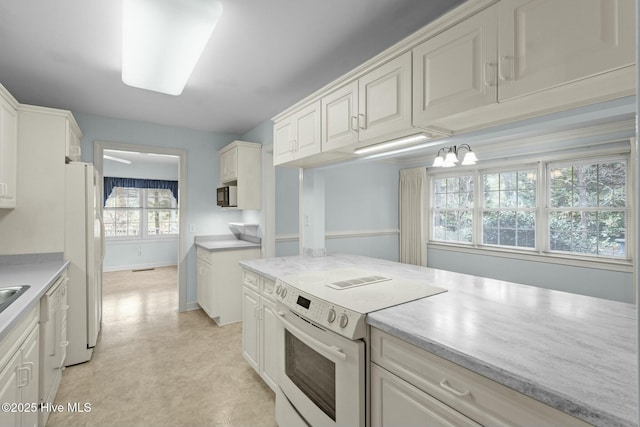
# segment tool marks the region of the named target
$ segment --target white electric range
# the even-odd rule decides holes
[[[371,312],[447,291],[428,283],[397,278],[375,272],[352,268],[316,272],[307,272],[280,278],[276,281],[276,311],[280,320],[277,345],[282,356],[279,361],[278,389],[276,397],[276,420],[280,426],[365,426],[365,357],[366,315]]]

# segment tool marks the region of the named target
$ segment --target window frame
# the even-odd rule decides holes
[[[630,156],[620,155],[610,155],[608,156],[588,157],[545,162],[544,167],[546,180],[545,185],[544,227],[546,241],[544,248],[545,252],[552,254],[563,254],[588,258],[599,259],[624,260],[631,261],[631,256],[628,243],[625,241],[625,257],[618,257],[611,255],[597,255],[576,252],[555,250],[551,249],[551,243],[550,239],[551,233],[550,227],[551,219],[550,221],[551,212],[563,212],[580,211],[591,212],[624,211],[625,215],[625,240],[631,238],[633,243],[633,237],[631,233],[633,217],[632,206],[629,204],[633,202],[631,174],[632,176]],[[571,167],[579,165],[612,163],[618,162],[624,163],[625,167],[625,205],[622,207],[607,207],[599,206],[577,207],[551,207],[551,183],[550,170],[554,167]]]
[[[129,242],[152,241],[173,240],[178,238],[180,232],[169,234],[148,234],[148,212],[155,210],[174,210],[179,213],[179,206],[177,201],[169,189],[142,188],[128,187],[115,187],[118,188],[124,188],[128,190],[134,190],[138,193],[139,207],[117,207],[113,208],[104,206],[102,207],[104,219],[104,212],[110,210],[135,210],[139,212],[139,234],[135,236],[107,236],[105,232],[105,241]],[[173,199],[172,204],[175,204],[176,208],[148,208],[148,191],[156,191],[161,190],[168,191]],[[176,224],[180,227],[179,215]]]
[[[521,163],[498,167],[477,169],[478,189],[478,193],[480,198],[478,204],[478,214],[477,247],[489,247],[510,250],[533,252],[538,252],[541,245],[539,237],[540,205],[540,162],[530,162],[528,163]],[[536,184],[535,191],[536,203],[534,207],[530,208],[522,208],[518,206],[509,207],[489,208],[485,206],[484,176],[488,174],[500,174],[512,172],[520,172],[524,170],[534,170],[536,174]],[[519,212],[533,212],[535,221],[535,225],[534,232],[535,234],[533,247],[517,246],[487,243],[484,242],[484,227],[483,220],[485,211],[492,211],[499,212],[508,210]]]
[[[428,168],[429,196],[427,200],[428,205],[425,211],[425,223],[427,227],[427,243],[429,248],[483,255],[492,254],[496,256],[515,259],[546,262],[583,267],[594,267],[618,271],[629,271],[636,256],[634,251],[635,239],[635,215],[639,214],[634,209],[635,192],[634,177],[637,172],[631,159],[633,154],[629,149],[606,148],[585,155],[575,152],[559,154],[551,153],[540,156],[534,161],[527,157],[513,161],[487,161],[488,166],[483,168],[477,166],[457,167],[453,170],[443,170],[439,168]],[[617,160],[626,162],[626,257],[621,257],[550,251],[547,210],[548,201],[547,197],[548,191],[547,164],[552,163],[557,164],[561,163],[570,164],[593,161],[600,164],[604,160]],[[484,195],[482,189],[482,173],[486,172],[521,169],[536,164],[537,176],[536,243],[535,249],[482,244],[482,211],[484,204]],[[475,173],[475,210],[473,218],[473,239],[472,244],[434,240],[433,225],[434,179],[446,176],[457,176]],[[627,138],[620,140],[612,140],[611,143],[629,141],[633,144],[634,138]],[[478,202],[478,197],[483,198]]]

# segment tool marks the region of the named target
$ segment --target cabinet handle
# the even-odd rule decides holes
[[[497,64],[489,62],[485,62],[484,67],[484,83],[486,87],[493,87],[497,86],[497,81],[496,83],[494,78],[491,83],[487,79],[489,73],[487,71],[489,66],[490,67],[492,68],[497,66]]]
[[[68,305],[63,305],[62,307],[61,305],[61,310],[69,310],[70,306]]]
[[[69,341],[65,341],[61,343],[60,346],[61,347],[63,348],[68,346],[70,342]]]
[[[29,368],[25,367],[21,367],[17,369],[17,376],[19,377],[21,373],[22,372],[26,372],[26,377],[24,378],[22,383],[18,384],[18,388],[21,388],[27,386],[29,383]]]
[[[448,379],[444,379],[440,382],[440,386],[445,389],[445,390],[458,397],[465,397],[469,395],[470,391],[468,390],[461,392],[455,389],[451,386],[449,384],[447,380]]]
[[[34,363],[32,362],[24,362],[23,365],[25,365],[27,369],[28,373],[28,378],[29,380],[33,379],[33,371]]]
[[[364,114],[358,114],[358,125],[360,129],[366,130],[366,118]],[[361,119],[365,120],[364,121],[364,125],[361,124]]]
[[[351,119],[351,127],[353,131],[357,132],[359,131],[358,126],[358,117],[356,116],[352,116]],[[354,126],[354,122],[355,120],[355,124]]]
[[[8,184],[4,183],[0,183],[0,198],[4,198],[6,196],[8,188]]]
[[[294,153],[298,151],[298,143],[296,139],[294,139],[293,142],[293,151]]]
[[[509,60],[513,60],[513,56],[504,55],[506,56],[500,56],[498,63],[498,76],[501,81],[514,80],[511,78],[505,77],[503,73],[504,63],[504,61]]]

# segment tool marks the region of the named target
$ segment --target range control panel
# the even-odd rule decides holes
[[[366,330],[365,319],[366,315],[345,308],[328,302],[308,294],[277,279],[275,290],[275,298],[295,312],[316,324],[350,339],[361,339],[365,337]]]

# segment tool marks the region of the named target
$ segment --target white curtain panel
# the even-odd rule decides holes
[[[399,196],[400,230],[400,262],[415,265],[426,266],[426,240],[424,228],[424,223],[426,203],[427,175],[425,167],[400,170]]]

